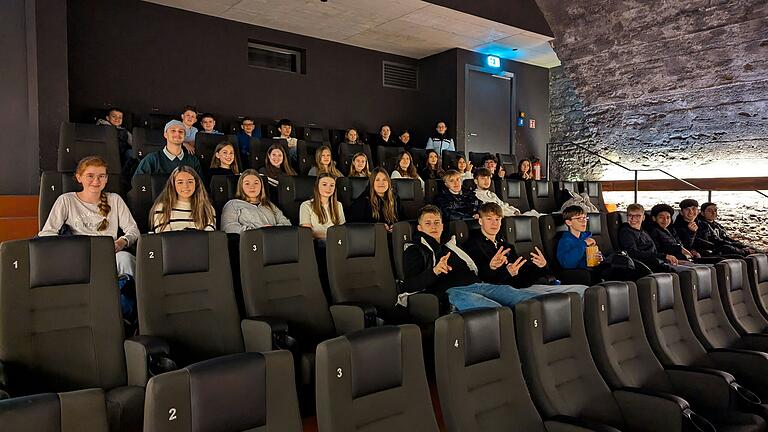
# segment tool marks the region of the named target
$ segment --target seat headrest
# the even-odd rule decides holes
[[[416,195],[415,187],[416,187],[417,180],[407,179],[395,179],[393,182],[393,186],[397,195],[401,201],[410,201],[415,199]]]
[[[674,308],[674,280],[672,274],[654,274],[653,276],[656,281],[657,287],[657,293],[658,297],[657,302],[657,309],[659,312]]]
[[[263,240],[262,248],[263,264],[265,266],[294,263],[299,262],[299,228],[295,226],[275,226],[261,229]]]
[[[550,183],[547,181],[543,180],[539,180],[534,183],[536,183],[537,197],[542,197],[542,198],[551,196],[550,195]]]
[[[538,299],[541,303],[543,319],[543,339],[544,343],[548,343],[571,336],[571,308],[570,297],[564,293],[558,293],[545,296]]]
[[[764,254],[757,254],[753,256],[756,268],[756,279],[757,283],[768,282],[768,256]]]
[[[513,217],[512,219],[514,224],[515,232],[515,242],[528,242],[533,241],[533,236],[531,219],[527,217]]]
[[[367,257],[371,257],[375,256],[376,250],[376,237],[374,224],[345,224],[347,248],[347,258]]]
[[[365,190],[368,186],[369,182],[368,178],[354,177],[349,177],[348,180],[349,180],[352,194],[352,198],[355,199],[361,195]]]
[[[521,190],[523,183],[519,180],[513,180],[507,179],[507,198],[520,198],[522,194]]]
[[[464,320],[465,352],[465,366],[468,366],[500,358],[501,354],[501,339],[499,323],[499,314],[497,309],[491,308],[483,308],[460,312]]]
[[[629,320],[629,285],[625,282],[620,282],[613,281],[599,284],[605,288],[608,307],[608,324],[611,325],[617,323],[624,322]]]
[[[730,275],[730,282],[728,285],[728,289],[731,291],[735,291],[740,290],[744,288],[743,283],[742,271],[743,261],[736,259],[727,259],[720,263],[728,267]]]
[[[266,395],[267,383],[266,359],[259,353],[242,353],[220,357],[194,364],[186,368],[189,374],[192,424],[197,426],[197,431],[212,431],[221,430],[234,431],[251,430],[265,425],[267,417],[267,399]]]
[[[588,216],[588,230],[594,235],[602,235],[602,222],[600,213],[590,213],[586,216]]]
[[[350,345],[352,376],[352,391],[353,399],[401,386],[403,373],[402,366],[402,358],[401,335],[399,327],[393,326],[383,326],[356,331],[346,335]]]
[[[91,238],[87,236],[53,236],[33,239],[29,241],[29,264],[30,284],[31,288],[47,286],[78,284],[86,284],[90,283],[91,263]]]
[[[697,290],[697,294],[698,300],[706,299],[711,297],[712,293],[712,268],[705,266],[694,266],[693,269],[696,275],[696,278],[698,282],[696,286]]]
[[[290,186],[290,182],[285,188],[290,192],[294,202],[303,202],[313,197],[313,193],[315,180],[315,177],[301,176],[286,176],[292,178],[293,187]]]
[[[209,269],[209,233],[204,231],[187,230],[155,234],[161,236],[161,243],[163,258],[163,273],[165,276],[177,274],[182,274],[202,272],[207,272]]]

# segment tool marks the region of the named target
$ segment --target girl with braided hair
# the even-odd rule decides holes
[[[134,277],[136,258],[126,248],[135,243],[140,234],[139,230],[126,204],[118,194],[104,191],[108,181],[107,162],[99,156],[89,156],[79,162],[74,177],[84,187],[82,191],[62,194],[56,200],[44,226],[38,236],[54,236],[64,232],[70,232],[75,235],[102,236],[110,236],[114,238],[118,275]],[[124,234],[118,237],[118,229]]]

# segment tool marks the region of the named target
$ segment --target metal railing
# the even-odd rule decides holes
[[[680,182],[699,191],[705,190],[688,181],[674,175],[665,170],[658,168],[642,168],[640,169],[630,168],[618,162],[612,160],[581,144],[576,143],[572,141],[557,141],[548,143],[546,147],[546,168],[547,178],[550,178],[550,145],[571,145],[623,169],[634,173],[634,202],[638,202],[639,178],[638,176],[639,172],[659,172],[664,174],[675,180]],[[708,197],[708,201],[712,201],[712,191],[707,189]],[[764,197],[768,198],[768,195],[759,190],[753,190]]]

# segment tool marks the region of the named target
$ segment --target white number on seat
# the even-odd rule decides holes
[[[155,258],[154,253],[153,251],[150,251],[148,257],[149,255],[149,259],[153,259]]]
[[[169,421],[173,421],[177,419],[177,414],[176,416],[177,410],[174,408],[170,408],[168,412],[169,414],[168,422]]]
[[[605,311],[605,305],[603,305],[605,304],[601,305],[601,311]]]
[[[14,263],[12,263],[15,269],[18,269],[18,260],[14,261],[12,262]]]
[[[341,378],[343,375],[343,373],[342,368],[337,368],[336,373],[337,378]]]
[[[538,320],[536,319],[535,318],[533,322],[534,326],[534,327],[538,327]]]
[[[252,245],[252,249],[255,253],[257,251],[257,247],[254,243],[254,245]]]
[[[54,191],[55,191],[55,186],[53,185],[51,185],[51,190]]]
[[[223,187],[219,187],[219,191],[222,192],[223,192]]]
[[[146,192],[147,191],[146,186],[142,186],[141,189],[142,192]]]
[[[457,348],[459,347],[459,343],[458,339],[455,339],[454,343],[454,347]]]
[[[70,152],[70,148],[67,148],[65,149],[68,154]]]

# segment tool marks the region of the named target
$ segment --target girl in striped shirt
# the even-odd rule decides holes
[[[211,231],[215,230],[215,212],[209,200],[208,195],[196,171],[188,166],[178,166],[171,174],[164,189],[155,202],[149,214],[153,222],[152,229],[155,233],[190,229]]]

